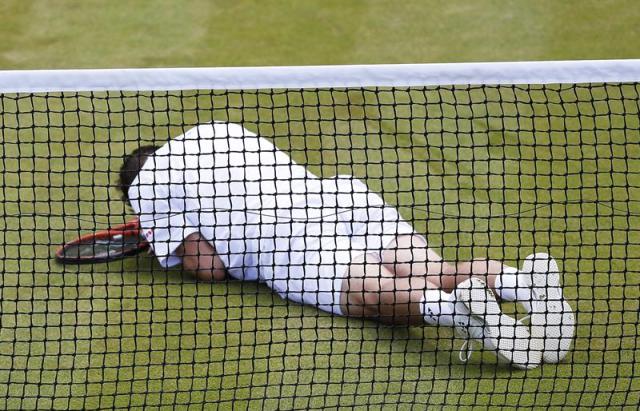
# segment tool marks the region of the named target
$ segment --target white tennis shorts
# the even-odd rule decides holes
[[[286,247],[278,247],[281,251],[275,251],[272,270],[268,270],[270,275],[261,279],[282,297],[299,303],[312,305],[337,315],[343,315],[340,305],[340,299],[343,281],[348,273],[351,262],[357,257],[363,254],[374,253],[378,255],[398,236],[415,234],[413,227],[402,218],[394,207],[386,205],[380,196],[369,191],[367,186],[362,182],[349,176],[339,176],[324,181],[325,188],[322,194],[322,218],[301,222],[290,223],[295,226],[290,230],[297,234],[288,237]]]

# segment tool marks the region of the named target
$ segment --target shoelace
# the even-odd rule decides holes
[[[462,345],[459,352],[459,358],[461,362],[466,363],[471,357],[473,353],[475,344],[475,341],[469,337]]]
[[[546,300],[547,298],[547,294],[546,292],[542,293],[539,292],[537,288],[532,288],[531,291],[531,299],[527,301],[528,304],[531,309],[533,306],[534,301]],[[521,319],[520,321],[529,321],[531,316],[531,312],[529,312],[526,316]]]
[[[531,291],[532,300],[546,300],[547,298],[547,294],[546,292],[542,293],[538,292],[538,289],[536,288],[532,288]]]
[[[460,348],[459,353],[459,358],[461,362],[466,363],[471,357],[475,348],[476,344],[475,339],[471,337],[470,331],[466,328],[457,328],[457,332],[460,337],[465,338],[464,342]],[[463,327],[469,327],[462,324],[458,324],[458,326]]]

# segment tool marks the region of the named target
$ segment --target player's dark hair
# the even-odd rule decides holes
[[[121,191],[123,200],[127,203],[129,201],[128,192],[132,182],[133,182],[149,157],[160,148],[159,146],[149,145],[145,145],[139,147],[124,157],[123,163],[119,172],[119,179],[117,187]]]

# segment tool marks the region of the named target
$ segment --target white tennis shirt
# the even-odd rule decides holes
[[[308,256],[303,255],[306,250],[336,250],[335,222],[338,190],[346,193],[340,201],[340,207],[353,207],[353,188],[348,179],[321,180],[293,161],[270,142],[236,124],[214,123],[199,125],[167,143],[147,160],[128,192],[132,207],[139,216],[142,229],[161,265],[168,267],[181,263],[174,253],[186,236],[198,231],[213,245],[226,267],[229,274],[238,279],[254,280],[259,279],[270,280],[278,268],[288,270],[281,275],[293,276],[293,267],[303,267]],[[327,225],[328,220],[335,220],[332,226]]]

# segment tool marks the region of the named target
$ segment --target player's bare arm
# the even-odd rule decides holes
[[[225,279],[226,275],[226,270],[222,261],[208,241],[202,237],[201,233],[197,232],[187,236],[181,245],[176,250],[176,256],[181,257],[184,271],[191,273],[199,280],[204,281],[219,281]]]

